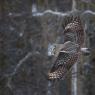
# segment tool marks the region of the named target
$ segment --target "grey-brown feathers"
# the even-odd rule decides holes
[[[84,30],[82,26],[81,21],[79,17],[75,17],[72,21],[65,26],[64,34],[62,35],[64,35],[64,39],[65,43],[63,44],[57,44],[55,51],[56,59],[54,62],[54,63],[51,69],[48,74],[50,80],[51,79],[60,79],[66,75],[66,74],[70,69],[73,65],[74,64],[76,63],[80,55],[81,50],[80,52],[82,45],[83,47],[84,41]]]

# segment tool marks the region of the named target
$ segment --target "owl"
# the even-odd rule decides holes
[[[64,36],[64,41],[65,41],[63,45],[61,44],[60,44],[56,46],[55,55],[56,58],[52,67],[48,74],[50,80],[51,79],[60,79],[64,78],[64,75],[65,77],[67,73],[71,68],[78,60],[80,56],[81,52],[81,47],[83,46],[84,42],[84,31],[83,27],[81,23],[81,21],[79,17],[75,17],[72,21],[65,26],[65,29],[63,34]]]

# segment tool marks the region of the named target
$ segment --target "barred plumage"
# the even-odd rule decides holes
[[[67,24],[66,28],[65,26],[64,35],[64,39],[65,43],[62,45],[61,46],[61,48],[60,46],[60,43],[59,46],[60,48],[55,51],[58,53],[55,53],[56,57],[57,57],[53,65],[53,66],[50,71],[48,75],[49,77],[49,79],[59,79],[65,76],[66,74],[70,69],[73,65],[73,64],[77,62],[78,59],[80,54],[80,50],[83,45],[84,41],[84,30],[82,26],[81,21],[79,17],[74,18],[71,22],[72,23]]]
[[[65,74],[72,66],[78,59],[79,55],[79,52],[77,50],[79,46],[75,44],[72,42],[69,41],[63,44],[63,48],[61,49],[57,58],[54,63],[52,68],[49,73],[49,79],[57,79],[55,78],[59,79],[62,78]]]
[[[55,63],[52,68],[50,72],[49,73],[49,79],[58,79],[63,78],[68,71],[69,69],[70,71],[70,69],[73,65],[78,59],[79,55],[79,53],[69,54],[68,52],[68,54],[61,52],[63,53],[60,53],[56,61],[55,62]],[[67,57],[62,57],[65,55]],[[60,60],[60,58],[61,58],[61,59]]]
[[[64,41],[67,42],[65,41],[70,41],[74,42],[80,46],[81,48],[83,46],[84,40],[84,31],[81,21],[79,17],[74,18],[71,22],[72,23],[67,24],[66,28],[65,26],[64,37]]]

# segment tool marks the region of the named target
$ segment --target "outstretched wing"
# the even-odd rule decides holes
[[[57,70],[59,66],[64,66],[68,60],[70,56],[69,54],[64,52],[60,52],[52,68],[50,72],[53,72]]]
[[[74,20],[70,22],[72,23],[67,24],[66,28],[65,26],[64,35],[64,41],[70,41],[74,42],[80,46],[81,47],[82,46],[84,42],[85,36],[84,30],[80,19],[81,18],[77,17],[73,19]]]
[[[59,79],[63,77],[64,77],[68,70],[70,70],[70,69],[72,66],[77,60],[79,55],[77,54],[79,53],[73,53],[69,54],[71,53],[60,52],[57,59],[56,60],[54,64],[49,73],[49,79]]]

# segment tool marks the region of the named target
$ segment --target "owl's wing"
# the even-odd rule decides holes
[[[85,37],[85,34],[84,29],[81,22],[79,18],[75,18],[71,23],[67,24],[66,28],[65,26],[64,35],[64,41],[71,41],[77,44],[81,47],[83,45]]]
[[[49,75],[49,79],[51,79],[60,78],[64,72],[65,71],[67,71],[63,69],[66,69],[64,67],[67,61],[69,56],[68,53],[62,52],[60,52],[54,64],[53,65],[53,66],[50,71]]]
[[[69,54],[69,53],[64,52],[60,52],[57,59],[56,60],[48,75],[49,75],[49,79],[59,79],[63,77],[66,73],[68,71],[69,71],[73,64],[77,61],[78,57],[78,53]]]
[[[65,52],[60,52],[54,64],[53,65],[53,66],[50,72],[53,72],[57,70],[59,66],[63,66],[67,61],[69,56],[69,54]]]

